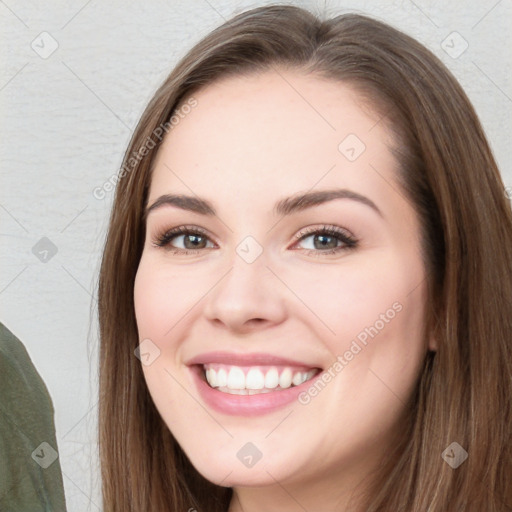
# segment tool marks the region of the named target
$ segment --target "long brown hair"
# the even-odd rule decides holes
[[[142,116],[128,147],[118,181],[99,278],[100,366],[99,442],[104,504],[105,511],[197,511],[226,512],[233,491],[210,483],[195,470],[154,407],[134,350],[139,344],[133,298],[134,280],[144,244],[145,226],[142,219],[151,177],[151,165],[161,140],[162,127],[194,92],[218,79],[238,74],[289,68],[352,85],[394,133],[400,187],[419,215],[428,290],[426,330],[438,343],[437,352],[428,352],[399,442],[379,470],[367,499],[366,512],[448,512],[468,511],[503,512],[512,508],[512,446],[512,213],[498,169],[476,113],[456,79],[432,53],[409,36],[383,23],[362,15],[347,14],[323,21],[302,8],[281,5],[261,7],[238,15],[206,36],[181,60],[156,93]],[[467,451],[468,459],[455,470],[442,459],[442,452],[455,441]]]

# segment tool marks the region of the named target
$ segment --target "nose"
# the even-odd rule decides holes
[[[260,256],[255,262],[248,263],[236,255],[232,267],[217,283],[205,298],[207,300],[204,311],[206,318],[210,321],[229,330],[243,333],[281,323],[285,317],[285,287],[266,265],[264,257]]]

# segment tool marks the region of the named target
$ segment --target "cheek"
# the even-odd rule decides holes
[[[423,266],[420,261],[404,254],[384,253],[365,261],[361,258],[352,264],[342,265],[303,275],[308,276],[293,281],[291,286],[315,314],[311,316],[310,326],[331,354],[332,389],[355,407],[364,405],[360,412],[364,417],[364,408],[371,409],[374,403],[397,405],[406,401],[416,381],[425,353],[423,332],[426,295]]]
[[[307,318],[319,337],[336,354],[349,348],[350,341],[358,337],[363,343],[368,334],[368,329],[375,326],[378,331],[398,333],[405,322],[413,340],[418,327],[422,325],[424,296],[420,285],[424,274],[421,262],[390,251],[375,251],[364,256],[351,258],[329,266],[319,264],[317,268],[309,268],[302,271],[282,269],[281,273],[298,299],[293,301],[296,305],[295,316],[302,309],[301,319]]]
[[[196,276],[188,276],[187,272],[181,269],[172,270],[164,264],[155,262],[150,258],[143,255],[136,275],[134,287],[134,297],[135,313],[140,339],[147,337],[158,339],[162,341],[171,339],[170,331],[182,320],[194,305],[206,291],[201,285],[201,280]]]
[[[197,301],[200,290],[193,290],[185,276],[186,272],[172,270],[161,263],[157,264],[150,258],[143,255],[136,276],[134,286],[134,301],[139,340],[150,340],[157,348],[150,348],[149,352],[156,350],[158,355],[153,357],[150,363],[142,366],[145,381],[154,404],[169,428],[173,431],[180,432],[183,427],[184,419],[199,423],[205,421],[204,411],[200,410],[184,388],[189,388],[190,384],[183,372],[179,356],[180,343],[186,328],[186,314]]]
[[[180,287],[173,281],[171,288],[171,279],[166,275],[165,268],[160,265],[156,265],[143,255],[136,276],[134,286],[134,299],[135,313],[141,351],[152,354],[148,365],[142,358],[144,376],[155,405],[160,411],[165,402],[165,407],[173,407],[173,403],[179,395],[179,390],[173,377],[176,372],[176,362],[178,358],[179,343],[176,336],[181,325],[178,320],[184,316],[182,294],[176,291]]]

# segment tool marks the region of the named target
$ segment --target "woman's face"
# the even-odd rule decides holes
[[[147,235],[135,283],[134,296],[144,375],[155,406],[194,466],[209,480],[224,486],[244,487],[281,486],[289,491],[303,488],[305,482],[339,481],[344,476],[359,480],[383,453],[416,383],[428,345],[423,335],[426,294],[425,268],[422,264],[418,218],[396,182],[397,163],[389,150],[393,142],[384,121],[360,108],[357,94],[343,84],[289,71],[225,79],[195,93],[197,103],[166,136],[154,164],[148,200]]]

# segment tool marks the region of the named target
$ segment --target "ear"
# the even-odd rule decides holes
[[[438,350],[438,344],[437,340],[433,334],[429,337],[428,342],[428,347],[429,351],[437,352]]]

